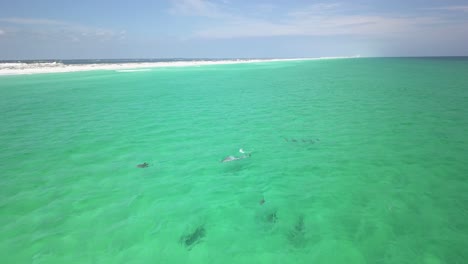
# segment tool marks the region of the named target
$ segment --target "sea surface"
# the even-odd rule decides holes
[[[129,72],[97,71],[0,77],[0,263],[204,263],[409,263],[413,264],[466,263],[468,254],[468,58],[360,58],[328,60],[275,62],[155,69]],[[223,163],[227,156],[246,158]]]

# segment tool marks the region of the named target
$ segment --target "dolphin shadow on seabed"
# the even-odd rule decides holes
[[[278,221],[278,213],[277,209],[273,208],[263,208],[257,212],[257,217],[256,215],[257,220],[260,225],[264,230],[264,231],[268,231],[275,227]],[[264,202],[261,201],[259,205],[263,207]]]
[[[299,216],[294,225],[292,229],[288,232],[287,237],[290,243],[295,247],[299,248],[300,247],[304,247],[307,243],[305,226],[304,217],[303,215]]]
[[[196,245],[201,242],[202,242],[202,240],[205,236],[206,235],[206,231],[203,225],[199,226],[192,232],[188,234],[181,236],[180,240],[179,240],[181,244],[185,246],[189,251]]]
[[[277,211],[276,210],[271,212],[265,215],[264,219],[267,223],[274,224],[276,223],[278,219],[277,215]]]

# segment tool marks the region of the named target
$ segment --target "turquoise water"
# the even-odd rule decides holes
[[[338,60],[280,62],[177,68],[161,68],[143,72],[93,71],[89,72],[0,77],[0,255],[3,263],[422,263],[465,263],[468,253],[468,59],[344,59]],[[252,152],[251,157],[226,163],[219,162],[229,154],[240,158],[239,148]],[[150,164],[147,168],[137,168],[143,162]]]

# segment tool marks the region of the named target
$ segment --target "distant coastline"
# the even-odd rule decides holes
[[[351,57],[331,57],[309,58],[275,59],[202,59],[198,60],[194,59],[169,59],[153,60],[149,59],[109,60],[56,60],[38,60],[0,61],[0,75],[20,75],[31,74],[54,73],[74,72],[100,70],[112,70],[125,72],[149,70],[150,68],[171,67],[186,67],[193,66],[216,65],[230,64],[253,63],[267,62],[288,61],[315,60],[338,59],[355,58],[359,56]]]

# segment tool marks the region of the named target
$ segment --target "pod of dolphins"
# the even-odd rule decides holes
[[[301,140],[293,138],[289,138],[289,139],[285,137],[282,138],[287,142],[298,143],[303,142],[301,143],[316,144],[314,143],[321,141],[318,139],[301,139]]]
[[[193,231],[185,235],[181,236],[179,242],[183,245],[189,250],[194,246],[202,241],[205,236],[205,228],[202,224],[201,226],[199,226]],[[304,234],[305,230],[304,223],[304,217],[300,216],[292,230],[288,234],[288,238],[294,246],[299,246],[304,244],[305,242]],[[238,156],[234,156],[230,155],[221,160],[221,163],[225,163],[245,159],[251,157],[251,152],[246,152],[242,148],[238,151],[243,155]],[[276,223],[278,217],[275,210],[265,215],[264,220],[269,223]],[[302,139],[302,142],[312,144],[321,140],[317,139],[313,140],[311,139]],[[136,165],[137,168],[145,168],[149,167],[149,163],[146,162]],[[300,142],[296,139],[292,138],[290,139],[283,137],[286,142],[291,142],[295,143]],[[259,202],[260,206],[264,205],[266,199],[262,198]]]

